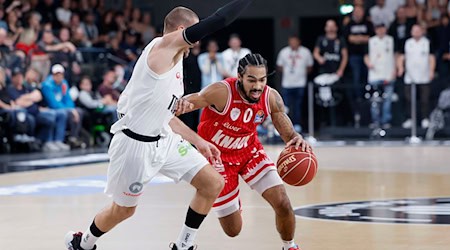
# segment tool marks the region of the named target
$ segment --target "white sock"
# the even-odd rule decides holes
[[[287,250],[292,247],[296,247],[296,245],[294,241],[295,240],[288,241],[284,241],[283,239],[283,244],[284,248],[282,249]]]
[[[185,225],[184,224],[180,233],[176,244],[177,246],[178,247],[182,249],[186,249],[193,245],[194,240],[198,229],[196,229],[190,228]]]
[[[90,250],[93,249],[96,242],[99,238],[100,237],[95,237],[91,232],[89,228],[83,233],[82,238],[80,244],[81,247],[86,250]]]

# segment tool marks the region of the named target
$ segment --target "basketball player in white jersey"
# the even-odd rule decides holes
[[[81,250],[96,249],[95,243],[99,237],[121,222],[134,214],[139,198],[142,194],[145,186],[158,172],[176,181],[184,180],[198,189],[190,204],[182,230],[176,243],[171,246],[171,250],[194,250],[193,242],[197,231],[224,185],[224,180],[207,161],[205,157],[212,163],[220,163],[220,153],[216,147],[204,140],[180,121],[174,114],[188,108],[177,100],[183,95],[183,77],[182,61],[192,45],[207,35],[228,25],[233,21],[251,4],[252,0],[235,0],[221,8],[209,17],[200,21],[198,17],[192,10],[182,7],[175,8],[164,19],[164,35],[153,40],[144,50],[137,62],[131,78],[118,103],[119,120],[112,126],[111,131],[114,135],[109,150],[110,159],[105,192],[112,197],[113,202],[97,214],[89,228],[83,233],[68,232],[64,241],[68,250]],[[189,142],[196,146],[196,151]]]

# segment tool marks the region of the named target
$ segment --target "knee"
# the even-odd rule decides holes
[[[218,173],[210,177],[208,180],[208,183],[203,190],[203,193],[207,196],[212,198],[216,198],[219,195],[223,188],[225,184],[223,177],[219,174]]]
[[[237,226],[236,227],[228,228],[224,230],[225,234],[229,237],[233,238],[238,236],[240,234],[241,230],[241,228]]]
[[[274,209],[277,214],[281,216],[288,216],[294,213],[289,199],[287,198],[289,197],[280,197],[280,199],[274,205]]]
[[[116,205],[113,205],[112,212],[114,217],[119,220],[121,221],[130,218],[135,213],[136,207],[124,207]]]

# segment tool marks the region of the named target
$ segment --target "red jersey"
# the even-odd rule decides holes
[[[228,89],[228,99],[224,110],[220,112],[210,106],[203,110],[198,128],[198,133],[201,137],[217,146],[221,153],[223,162],[234,164],[245,163],[246,159],[252,158],[257,151],[262,149],[262,145],[259,141],[257,135],[257,126],[263,122],[270,113],[269,100],[270,87],[266,86],[261,95],[260,100],[256,103],[250,103],[240,96],[238,91],[237,78],[228,78],[222,81]]]

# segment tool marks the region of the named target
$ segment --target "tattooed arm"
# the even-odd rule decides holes
[[[294,130],[293,125],[290,119],[287,115],[285,111],[285,107],[283,99],[277,91],[273,89],[270,89],[269,102],[270,107],[271,111],[271,115],[272,121],[274,126],[280,134],[281,137],[286,144],[286,147],[289,147],[291,145],[295,145],[297,149],[300,146],[302,149],[302,151],[311,150],[310,146],[303,138],[303,137]]]

